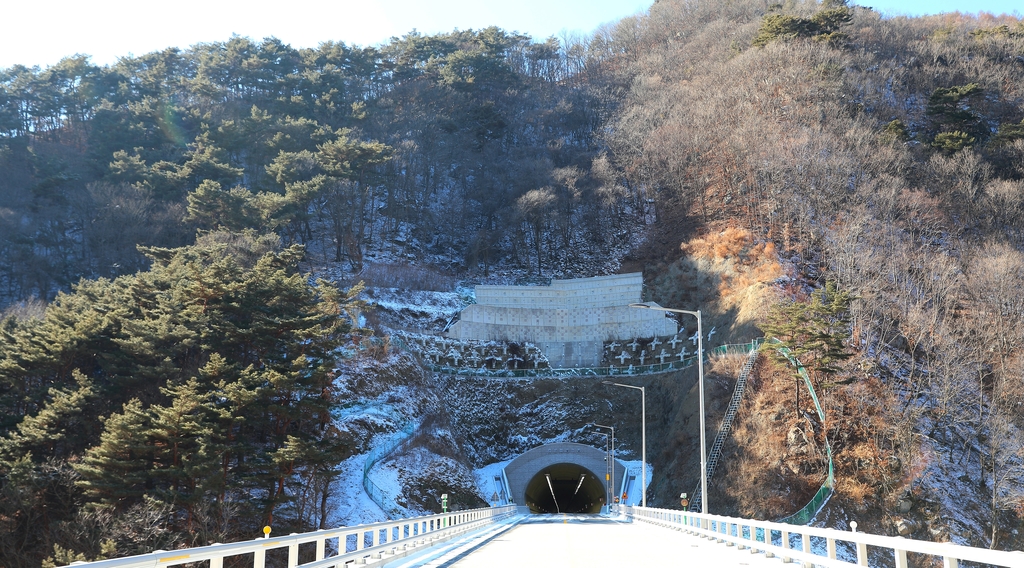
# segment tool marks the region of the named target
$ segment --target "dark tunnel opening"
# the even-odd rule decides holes
[[[538,514],[548,513],[593,514],[600,513],[606,499],[606,487],[600,478],[588,469],[577,464],[562,463],[549,466],[540,471],[528,482],[525,493],[525,502],[531,513]]]

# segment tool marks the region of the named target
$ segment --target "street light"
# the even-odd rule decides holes
[[[629,307],[693,315],[697,318],[699,391],[700,437],[701,483],[701,512],[707,515],[708,509],[706,447],[706,440],[704,396],[703,340],[701,310],[692,311],[662,307],[648,303],[630,303]]]
[[[607,505],[609,512],[611,511],[611,506],[613,502],[616,491],[614,481],[615,462],[614,441],[614,428],[615,427],[597,424],[592,424],[594,427],[608,429],[611,431],[610,442],[610,460],[611,458],[610,468],[609,493],[607,497],[609,498]]]
[[[609,381],[602,381],[603,384],[640,390],[642,397],[642,477],[641,481],[642,501],[642,506],[646,508],[646,478],[646,424],[645,420],[646,416],[645,387],[622,384]]]

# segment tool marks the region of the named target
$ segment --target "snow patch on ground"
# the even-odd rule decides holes
[[[919,494],[925,501],[914,506],[924,506],[930,517],[941,512],[945,526],[933,528],[931,537],[969,546],[983,545],[990,534],[991,502],[979,498],[979,484],[984,484],[984,493],[991,495],[993,473],[990,468],[983,469],[979,456],[987,453],[987,449],[971,444],[966,450],[960,443],[958,448],[929,437],[922,436],[920,448],[921,462],[925,465],[918,482]],[[1009,448],[1004,445],[998,452],[1005,460],[1000,466],[997,475],[1002,476],[998,492],[1000,497],[1007,498],[1014,496],[1024,485],[1024,470],[1018,448]],[[998,438],[997,444],[1002,444],[1006,440],[1019,438],[1012,435]]]
[[[367,289],[361,298],[370,306],[376,309],[385,324],[396,329],[421,331],[427,333],[440,333],[446,323],[468,305],[468,297],[458,291],[445,292],[406,290],[376,287]]]
[[[328,526],[353,526],[363,524],[368,524],[388,520],[387,514],[378,507],[365,492],[362,485],[362,471],[367,454],[360,454],[351,457],[339,464],[338,469],[340,475],[332,484],[328,507],[329,507]]]
[[[415,458],[420,452],[414,451],[407,455],[403,455],[394,459],[383,461],[373,466],[367,473],[368,477],[388,496],[395,501],[396,506],[400,509],[402,517],[409,517],[430,513],[409,503],[403,497],[405,489],[401,472],[410,468],[415,468],[417,463],[423,461]]]
[[[403,422],[405,419],[399,410],[388,404],[383,404],[379,402],[365,402],[361,401],[348,406],[335,407],[331,409],[332,418],[337,422],[344,423],[358,420],[368,425],[375,425],[381,427]]]
[[[496,501],[493,498],[496,493],[499,497],[498,505],[506,504],[500,500],[501,496],[505,491],[501,480],[503,476],[503,470],[514,458],[488,464],[473,471],[476,486],[482,497],[493,505]]]

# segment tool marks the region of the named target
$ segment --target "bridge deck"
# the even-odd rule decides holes
[[[533,566],[542,567],[643,566],[710,566],[725,568],[744,566],[782,568],[781,561],[680,532],[644,523],[637,523],[605,517],[565,515],[533,515],[514,519],[479,532],[472,537],[389,565],[402,568],[480,568]]]

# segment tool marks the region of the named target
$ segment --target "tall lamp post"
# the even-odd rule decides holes
[[[610,466],[610,473],[609,486],[610,490],[608,496],[609,500],[607,504],[610,513],[616,491],[614,481],[615,462],[614,443],[614,428],[615,427],[597,424],[592,424],[594,427],[606,429],[610,430],[610,457],[611,461]]]
[[[602,381],[603,384],[639,390],[641,391],[642,399],[642,477],[641,482],[642,506],[646,508],[646,479],[646,424],[645,420],[646,416],[646,408],[645,387],[628,385],[609,381]]]
[[[687,314],[695,316],[697,320],[698,354],[699,390],[700,436],[701,484],[701,512],[706,515],[708,511],[706,434],[705,421],[705,409],[703,356],[704,352],[703,347],[702,319],[700,310],[692,311],[662,307],[652,303],[630,303],[629,307],[648,309],[667,312]]]

